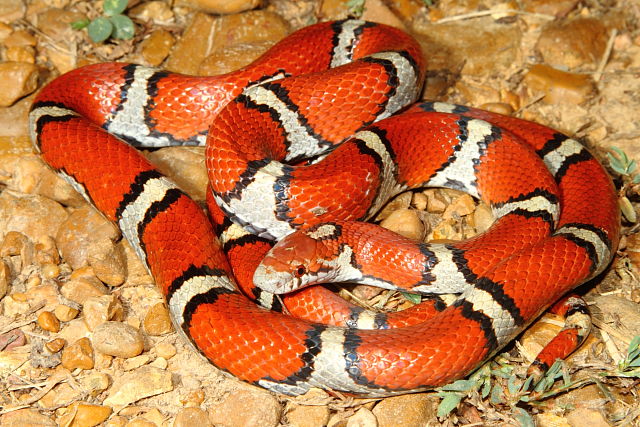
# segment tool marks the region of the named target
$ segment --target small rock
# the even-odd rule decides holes
[[[212,14],[219,14],[223,15],[230,14],[234,14],[250,10],[255,8],[260,4],[260,0],[178,0],[175,4],[192,7]]]
[[[96,395],[103,391],[107,389],[110,383],[108,374],[97,372],[88,375],[79,379],[79,381],[84,390],[88,392],[92,395]]]
[[[112,408],[105,406],[96,405],[83,402],[75,402],[68,407],[67,406],[67,411],[60,419],[60,424],[70,427],[90,427],[98,425],[106,420],[112,412]]]
[[[513,106],[508,103],[502,102],[489,102],[479,106],[479,108],[485,110],[505,115],[509,115],[513,114],[514,110]]]
[[[462,233],[456,230],[455,223],[454,219],[448,219],[442,221],[434,227],[431,233],[431,236],[429,240],[442,241],[460,240],[462,237]]]
[[[536,426],[541,427],[572,427],[565,418],[555,414],[546,412],[535,415]]]
[[[86,337],[80,339],[73,344],[64,348],[62,355],[62,365],[67,369],[72,370],[77,368],[84,369],[92,369],[94,366],[94,358],[93,349],[91,345],[91,341]]]
[[[58,334],[58,337],[65,339],[68,343],[75,342],[82,338],[86,337],[89,333],[85,323],[82,319],[73,319],[64,325],[64,326]]]
[[[10,62],[24,62],[34,64],[35,62],[35,49],[31,46],[13,46],[7,48],[5,52],[5,59]]]
[[[447,204],[445,200],[442,196],[437,190],[433,189],[426,189],[423,193],[427,198],[427,211],[430,213],[442,213],[445,211]]]
[[[149,363],[150,357],[146,354],[136,356],[125,360],[122,368],[126,371],[130,371],[138,368]]]
[[[127,15],[141,21],[153,23],[157,25],[167,25],[174,22],[174,14],[169,5],[163,1],[147,1],[130,9]],[[162,32],[166,30],[158,30]]]
[[[116,227],[91,206],[86,205],[71,213],[67,220],[61,225],[56,236],[56,242],[62,256],[71,266],[74,270],[88,264],[88,257],[90,246],[95,243],[105,239],[114,240],[119,239],[119,233]]]
[[[394,212],[381,222],[380,225],[403,236],[420,242],[424,237],[425,233],[425,227],[424,225],[418,216],[415,210],[407,209],[402,209]]]
[[[167,369],[168,365],[168,364],[167,360],[161,357],[158,357],[149,364],[151,366],[158,367],[156,368],[163,369]]]
[[[81,391],[72,387],[67,383],[63,383],[57,385],[43,396],[38,402],[40,406],[46,409],[54,409],[61,406],[65,406],[70,404],[81,397]]]
[[[56,265],[60,263],[60,257],[56,246],[55,241],[51,236],[42,236],[42,238],[36,243],[34,248],[36,252],[35,255],[35,261],[43,267],[42,271],[44,275],[44,269],[45,265],[50,265],[54,268],[58,270],[59,275],[59,267]]]
[[[41,270],[43,278],[46,279],[54,279],[58,277],[60,275],[61,271],[60,267],[54,264],[49,263],[44,265],[43,265]]]
[[[61,304],[56,306],[54,310],[54,314],[59,320],[64,322],[68,322],[75,318],[78,315],[79,311],[78,309],[65,305]]]
[[[176,347],[172,344],[167,342],[160,342],[162,343],[158,343],[155,347],[156,353],[159,357],[161,357],[165,359],[170,359],[174,356],[176,355],[177,351]]]
[[[16,231],[22,233],[28,237],[33,241],[38,241],[41,236],[54,235],[62,223],[67,219],[68,215],[66,211],[59,203],[44,197],[37,195],[21,195],[8,191],[3,191],[0,195],[0,232]]]
[[[109,396],[105,399],[103,403],[108,406],[113,406],[120,407],[128,405],[140,399],[173,390],[173,386],[171,378],[171,373],[154,367],[144,366],[136,370],[117,377],[109,391]]]
[[[7,263],[3,260],[0,260],[0,300],[7,294],[9,287],[10,282],[11,284],[11,269]]]
[[[481,233],[485,231],[493,224],[494,220],[493,214],[488,204],[480,203],[476,208],[471,218],[473,219],[472,224],[478,233]]]
[[[168,310],[164,303],[157,303],[149,309],[143,321],[144,329],[149,335],[156,336],[167,334],[173,331],[172,325]]]
[[[168,147],[163,149],[148,153],[147,157],[162,173],[166,175],[172,180],[191,197],[197,201],[205,200],[205,193],[208,182],[208,175],[203,161],[204,153],[203,147]]]
[[[24,346],[26,343],[26,338],[24,333],[19,329],[14,329],[10,331],[0,335],[0,351],[6,351],[16,347]]]
[[[6,107],[11,105],[20,98],[29,94],[37,89],[38,77],[38,69],[34,64],[27,62],[2,62],[0,65],[0,107]]]
[[[355,414],[347,419],[346,427],[378,427],[378,423],[376,418],[374,414],[370,410],[365,407],[361,407],[361,408],[357,410]]]
[[[175,39],[171,33],[163,29],[154,31],[140,44],[142,56],[149,65],[154,66],[159,66],[168,56],[175,42]]]
[[[604,53],[608,39],[608,32],[601,19],[580,17],[566,21],[562,20],[554,20],[544,27],[535,47],[540,52],[545,62],[553,67],[573,69],[586,65],[594,65],[598,63]]]
[[[139,330],[125,323],[108,321],[96,327],[93,333],[93,340],[95,348],[101,353],[117,357],[128,358],[139,355],[144,350],[144,340]]]
[[[62,350],[66,343],[67,342],[63,339],[61,338],[57,338],[51,341],[50,341],[45,344],[46,348],[52,353],[57,353]]]
[[[98,326],[109,320],[120,321],[124,318],[124,309],[118,298],[112,294],[111,294],[87,298],[83,305],[83,319],[87,325],[87,327],[91,332]]]
[[[405,26],[401,19],[395,15],[389,7],[381,0],[367,0],[365,4],[365,8],[361,18],[365,20],[382,23],[387,25],[406,30]]]
[[[410,394],[394,397],[390,397],[381,401],[374,407],[373,412],[377,419],[380,427],[394,426],[413,427],[418,427],[424,425],[425,420],[435,419],[438,400],[437,396],[425,394]]]
[[[229,427],[240,427],[250,425],[263,427],[270,427],[278,425],[282,409],[276,398],[271,394],[265,391],[255,388],[242,387],[233,393],[226,396],[221,402],[212,404],[209,408],[209,413],[210,419],[213,424],[222,424]],[[252,411],[246,411],[246,408],[252,408]]]
[[[409,208],[411,202],[412,196],[410,192],[404,192],[396,197],[384,206],[380,213],[374,218],[378,221],[384,220],[395,211]]]
[[[324,425],[328,424],[330,413],[329,408],[325,405],[316,406],[296,405],[286,415],[289,424],[293,427],[312,427]]]
[[[288,34],[289,30],[288,23],[275,13],[260,10],[231,15],[222,16],[216,19],[202,13],[195,14],[191,22],[174,48],[168,60],[167,68],[171,71],[193,74],[197,73],[201,62],[209,55],[225,46],[233,45],[241,43],[253,43],[269,41],[278,41]]]
[[[87,255],[87,261],[92,268],[97,278],[106,284],[112,286],[118,286],[124,283],[126,276],[126,258],[121,246],[116,244],[110,238],[102,238],[89,245]]]
[[[213,425],[209,419],[207,414],[204,410],[194,407],[189,408],[184,408],[177,414],[172,427],[188,427],[193,426],[208,427]]]
[[[428,200],[427,196],[423,193],[414,193],[412,197],[411,205],[417,209],[422,211],[426,210],[428,202]]]
[[[552,15],[558,17],[564,17],[576,7],[580,0],[521,0],[521,4],[526,12]]]
[[[78,12],[54,8],[48,8],[37,15],[37,26],[40,31],[54,40],[68,40],[73,37],[74,31],[70,24],[74,22],[86,19],[86,15]]]
[[[61,286],[60,291],[63,296],[68,299],[79,304],[83,304],[89,298],[102,296],[108,294],[108,290],[95,276],[93,279],[85,277],[72,278]]]
[[[50,418],[43,414],[41,414],[35,409],[25,408],[23,409],[19,409],[15,411],[10,411],[0,416],[0,424],[4,427],[13,427],[34,426],[45,427],[49,426],[54,427],[58,424]]]
[[[595,87],[593,81],[590,76],[582,74],[575,74],[559,70],[543,64],[534,64],[524,76],[523,82],[529,90],[536,92],[542,92],[544,95],[543,102],[550,104],[566,103],[571,104],[581,104],[590,98],[595,93]]]
[[[39,314],[37,321],[38,325],[44,330],[51,332],[57,333],[60,329],[60,322],[52,312],[48,311],[44,311]]]
[[[205,58],[201,63],[198,70],[199,75],[214,76],[234,71],[251,63],[275,44],[275,41],[263,41],[265,42],[247,43],[241,43],[228,46],[224,46]]]
[[[445,210],[442,217],[445,219],[452,218],[460,218],[469,215],[474,212],[476,206],[474,200],[469,194],[465,194],[456,198],[452,202]]]
[[[11,22],[16,21],[24,17],[26,10],[26,6],[24,1],[6,0],[2,0],[0,3],[0,22],[10,23]]]

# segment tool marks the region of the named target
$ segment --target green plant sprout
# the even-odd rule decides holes
[[[103,4],[103,11],[105,16],[101,16],[93,20],[86,19],[77,21],[71,23],[72,28],[78,30],[82,29],[86,27],[90,38],[95,43],[100,43],[111,37],[124,40],[132,38],[135,30],[134,25],[131,19],[122,13],[126,8],[128,0],[105,0]]]

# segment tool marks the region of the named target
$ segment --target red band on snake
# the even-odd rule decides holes
[[[389,117],[417,100],[425,70],[419,46],[411,37],[392,27],[354,20],[316,24],[289,35],[250,66],[217,78],[184,76],[134,65],[109,63],[88,66],[59,77],[44,88],[35,101],[30,118],[33,142],[43,159],[121,229],[166,296],[175,326],[217,367],[241,379],[281,393],[300,394],[315,386],[371,397],[428,389],[466,375],[516,336],[543,311],[571,289],[602,272],[619,241],[619,216],[614,188],[604,169],[580,143],[543,126],[474,109],[440,103],[417,104],[398,116]],[[300,319],[258,306],[237,288],[235,277],[246,291],[260,260],[257,255],[240,251],[266,239],[280,239],[289,234],[303,245],[293,251],[313,261],[306,265],[277,256],[266,259],[255,275],[267,288],[271,282],[259,278],[291,268],[297,278],[313,273],[313,281],[329,270],[328,262],[341,267],[342,274],[361,275],[370,283],[424,293],[455,292],[461,294],[450,307],[441,306],[436,298],[402,313],[374,316],[361,323],[358,310],[342,304],[318,286],[284,298],[287,305]],[[439,246],[415,245],[376,230],[364,232],[348,221],[369,219],[394,193],[425,185],[457,188],[489,202],[498,218],[490,232],[469,241]],[[162,175],[132,147],[205,144],[211,189],[208,199],[215,228],[199,206]],[[406,246],[409,256],[397,264],[407,264],[408,273],[395,273],[378,265],[375,257],[399,251],[392,243]],[[316,305],[318,298],[351,315],[335,315]],[[317,255],[318,240],[330,249],[319,262]],[[364,234],[370,237],[383,233],[379,243],[357,239]],[[227,259],[216,234],[229,241]],[[342,326],[365,325],[376,330],[360,330]],[[281,242],[270,254],[287,248]],[[267,294],[254,291],[265,302]]]

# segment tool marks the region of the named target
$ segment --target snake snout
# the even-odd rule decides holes
[[[276,294],[282,294],[290,292],[294,289],[294,277],[289,273],[285,271],[279,271],[268,265],[261,263],[257,268],[254,274],[253,280],[255,285],[262,290],[268,292]]]

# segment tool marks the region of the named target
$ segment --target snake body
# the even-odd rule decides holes
[[[614,188],[604,169],[580,143],[544,126],[474,109],[440,103],[415,104],[426,71],[419,47],[411,37],[392,27],[356,20],[319,23],[290,34],[251,65],[230,74],[214,77],[185,76],[131,64],[110,63],[91,65],[70,72],[49,83],[36,98],[30,116],[31,139],[44,160],[120,228],[165,295],[175,325],[213,365],[245,381],[285,394],[300,394],[317,387],[370,396],[383,396],[427,389],[463,377],[510,341],[543,311],[570,290],[601,272],[608,264],[619,239],[619,216]],[[461,296],[447,309],[427,302],[403,313],[374,316],[367,330],[354,329],[361,311],[341,305],[324,291],[310,288],[288,298],[300,319],[259,306],[238,289],[235,278],[249,283],[260,260],[238,251],[254,242],[280,239],[292,233],[304,242],[337,240],[332,260],[351,272],[355,269],[370,282],[425,293],[458,292]],[[361,242],[366,255],[357,255],[348,231],[349,221],[369,219],[393,194],[426,184],[461,189],[488,201],[499,220],[489,232],[472,241],[436,246],[419,245],[414,259],[398,261],[417,268],[397,283],[393,271],[366,269],[358,256],[373,258],[396,250]],[[200,207],[133,148],[173,145],[205,145],[210,184],[209,205],[215,228]],[[315,306],[320,297],[351,313],[338,319]],[[257,272],[281,274],[284,258],[264,262]],[[227,257],[217,237],[232,242],[235,233],[241,244],[226,243]],[[300,275],[319,273],[309,264]],[[406,243],[390,237],[383,244]]]

